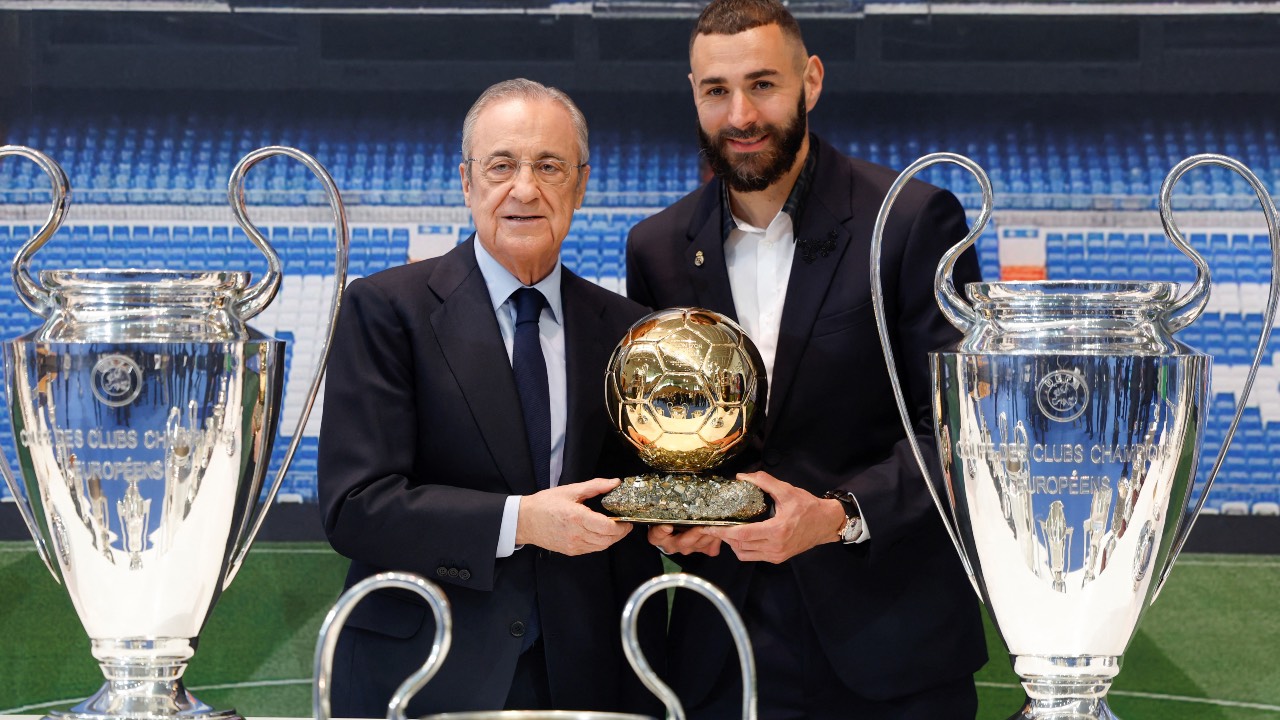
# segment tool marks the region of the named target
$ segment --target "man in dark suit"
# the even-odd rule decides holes
[[[822,91],[823,63],[807,53],[794,18],[775,0],[715,0],[701,14],[690,44],[691,79],[704,153],[717,177],[632,230],[628,242],[627,282],[630,297],[651,307],[703,306],[735,317],[758,345],[768,382],[766,415],[760,436],[737,467],[773,498],[776,513],[766,521],[729,528],[651,528],[649,539],[684,565],[723,587],[744,612],[758,657],[762,718],[973,718],[977,703],[972,675],[987,659],[977,600],[924,484],[899,419],[875,327],[869,278],[869,236],[895,171],[847,157],[808,131],[807,117]],[[887,227],[882,261],[886,306],[906,394],[921,444],[933,447],[927,353],[959,338],[935,305],[932,279],[939,257],[967,233],[963,210],[952,194],[914,181],[899,195]],[[673,683],[698,718],[733,718],[739,690],[726,636],[708,604],[677,596],[670,627],[669,668]],[[976,258],[969,251],[956,266],[956,284],[978,279]]]
[[[443,668],[410,708],[410,713],[508,709],[648,710],[656,706],[625,663],[618,629],[622,606],[636,585],[662,572],[660,558],[642,535],[583,504],[616,486],[617,479],[632,457],[609,430],[602,400],[602,375],[613,347],[645,309],[574,275],[559,264],[559,249],[583,197],[589,173],[586,123],[577,107],[561,92],[524,79],[494,85],[479,98],[464,120],[461,182],[477,230],[472,238],[441,257],[381,272],[350,284],[341,312],[329,369],[320,447],[320,499],[329,541],[351,561],[347,586],[381,570],[413,571],[443,585],[452,607],[455,638]],[[332,697],[335,716],[380,717],[397,685],[425,660],[435,630],[431,613],[414,595],[389,593],[369,598],[352,613],[337,649]],[[642,628],[650,649],[661,645],[664,607],[653,602]]]

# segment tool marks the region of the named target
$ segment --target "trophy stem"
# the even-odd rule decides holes
[[[172,717],[187,720],[245,720],[233,710],[215,710],[194,696],[186,689],[180,676],[185,669],[185,661],[179,665],[162,668],[147,668],[147,673],[134,673],[136,677],[111,676],[93,696],[67,711],[52,711],[44,720],[140,720],[144,718]],[[167,674],[175,675],[167,678],[144,676],[152,671],[157,675]],[[119,671],[119,667],[109,670],[104,666],[104,674]]]
[[[185,720],[244,720],[232,710],[215,710],[192,695],[184,686],[182,678],[193,651],[191,639],[182,638],[158,638],[149,640],[111,641],[94,640],[93,648],[106,681],[94,695],[67,711],[52,711],[47,718],[58,720],[137,720],[163,718],[181,718]]]
[[[1105,657],[1051,658],[1014,656],[1014,668],[1019,674],[1027,696],[1026,705],[1009,720],[1118,720],[1106,702],[1106,695],[1119,668],[1119,657]],[[1042,675],[1027,667],[1041,666],[1050,671]],[[1080,672],[1069,674],[1061,674],[1065,667],[1073,667]]]

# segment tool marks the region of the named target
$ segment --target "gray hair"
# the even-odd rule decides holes
[[[577,136],[579,148],[579,163],[586,164],[589,160],[588,129],[585,117],[573,101],[562,91],[525,78],[518,78],[493,84],[481,94],[468,111],[463,122],[462,143],[463,159],[471,157],[472,144],[475,126],[479,116],[490,105],[503,101],[515,99],[528,100],[543,100],[558,103],[569,113]]]

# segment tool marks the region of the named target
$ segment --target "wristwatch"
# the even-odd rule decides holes
[[[840,541],[844,544],[853,544],[861,533],[861,521],[859,508],[852,493],[844,491],[834,490],[824,494],[824,498],[838,500],[845,508],[846,520],[838,534]]]

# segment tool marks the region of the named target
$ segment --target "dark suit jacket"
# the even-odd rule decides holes
[[[845,683],[859,695],[877,700],[898,697],[971,674],[987,660],[977,601],[911,454],[894,400],[874,321],[869,277],[871,232],[882,201],[897,172],[847,157],[812,135],[819,159],[796,232],[798,244],[783,310],[769,406],[760,439],[736,463],[739,470],[761,469],[818,495],[837,488],[854,492],[871,535],[860,545],[823,544],[788,561],[828,658]],[[963,209],[953,195],[921,182],[913,182],[897,197],[883,245],[883,285],[899,370],[920,440],[935,465],[928,353],[960,337],[937,309],[932,279],[939,257],[967,232]],[[721,183],[717,179],[636,226],[628,239],[627,278],[630,297],[651,307],[702,306],[736,317],[722,246]],[[675,684],[690,703],[704,696],[728,657],[729,641],[708,604],[676,597],[668,660]],[[740,563],[727,547],[717,558],[690,557],[688,568],[716,582],[741,604],[751,581],[753,563]],[[979,278],[973,251],[964,254],[955,271],[956,286]]]
[[[352,560],[346,586],[386,568],[418,573],[442,585],[451,601],[454,620],[453,647],[441,670],[411,707],[410,714],[503,708],[523,641],[518,624],[528,620],[537,598],[553,703],[559,708],[613,710],[656,707],[625,664],[619,630],[622,604],[638,584],[662,571],[659,555],[638,530],[605,552],[569,557],[527,546],[507,558],[495,559],[505,497],[532,494],[536,488],[515,382],[484,280],[475,259],[472,239],[439,258],[395,268],[353,282],[346,292],[329,365],[319,457],[319,492],[327,536],[335,549]],[[635,460],[608,425],[603,398],[603,377],[610,351],[644,309],[565,270],[562,282],[567,369],[567,426],[561,484],[623,474]],[[352,613],[335,657],[334,716],[382,717],[393,689],[424,661],[435,629],[430,611],[414,594],[387,593],[370,597]],[[655,602],[642,626],[652,650],[661,644],[664,607]]]

